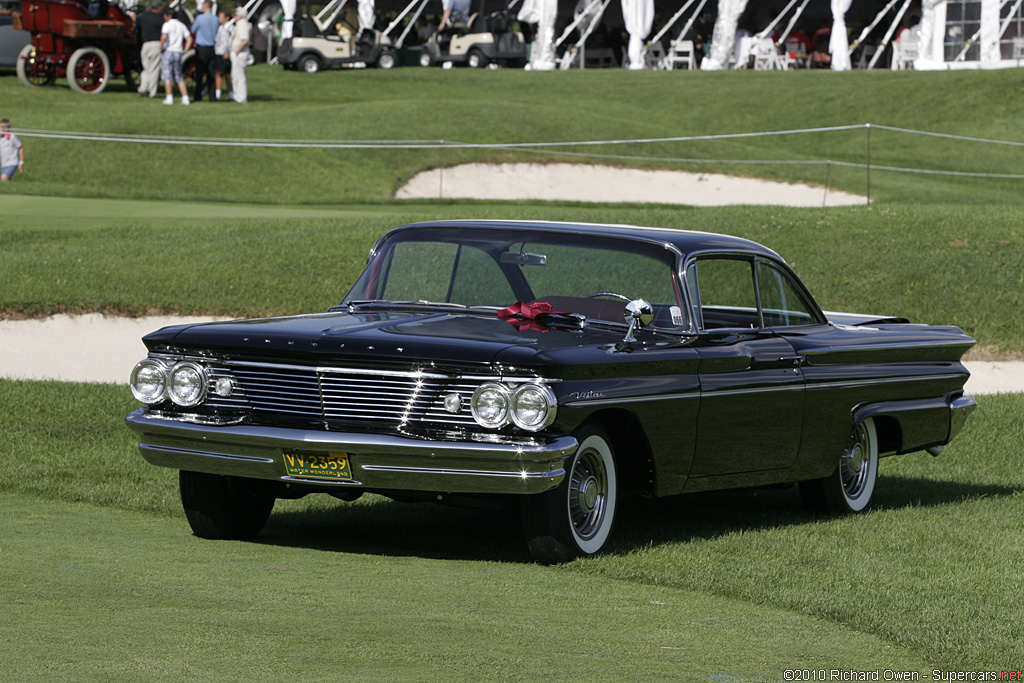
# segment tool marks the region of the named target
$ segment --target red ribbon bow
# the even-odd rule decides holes
[[[535,302],[529,305],[517,300],[516,303],[497,312],[497,317],[507,322],[515,327],[517,331],[528,330],[534,330],[547,333],[548,329],[538,318],[552,312],[552,305],[546,302]]]

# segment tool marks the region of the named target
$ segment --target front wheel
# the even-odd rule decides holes
[[[78,48],[71,56],[67,65],[67,75],[68,83],[72,90],[84,94],[97,94],[103,91],[108,83],[111,72],[109,59],[103,51],[95,47]]]
[[[194,534],[200,538],[222,540],[234,540],[252,537],[259,534],[269,517],[275,501],[265,482],[243,478],[185,471],[181,470],[179,477],[180,495],[187,520]]]
[[[806,507],[812,512],[837,514],[858,513],[865,511],[870,505],[877,478],[879,454],[877,431],[873,419],[869,418],[856,425],[834,471],[825,478],[800,482],[800,493]]]
[[[48,60],[42,58],[31,43],[23,47],[19,54],[16,64],[16,72],[19,80],[23,85],[31,87],[39,87],[51,85],[56,80],[56,71]]]
[[[384,70],[388,70],[394,68],[397,63],[397,59],[395,53],[389,50],[384,50],[379,54],[377,61],[377,67]]]
[[[567,465],[566,476],[558,487],[542,494],[524,496],[522,508],[524,528],[531,554],[538,563],[554,564],[597,553],[603,548],[610,535],[616,511],[617,497],[617,476],[613,450],[605,431],[597,426],[591,425],[583,428],[577,433],[578,449]]]

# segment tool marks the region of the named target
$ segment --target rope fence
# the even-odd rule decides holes
[[[647,138],[571,141],[480,143],[445,140],[322,140],[235,138],[106,133],[28,129],[14,129],[22,137],[108,143],[279,149],[358,150],[439,150],[443,164],[445,150],[475,150],[508,151],[556,156],[622,161],[695,164],[734,165],[787,165],[826,166],[830,170],[832,166],[862,169],[866,172],[867,198],[870,203],[871,170],[899,173],[978,178],[1024,180],[1024,174],[933,169],[871,164],[871,130],[877,130],[909,135],[927,136],[949,140],[1012,147],[1024,147],[1024,142],[974,137],[866,123],[850,125],[770,131]],[[718,141],[842,132],[866,130],[865,162],[858,162],[829,159],[722,159],[616,154],[574,150],[600,147]]]

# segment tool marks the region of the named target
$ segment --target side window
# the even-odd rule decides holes
[[[752,262],[747,260],[723,258],[708,258],[697,261],[696,286],[688,281],[688,287],[692,297],[695,289],[699,292],[699,302],[704,329],[727,328],[735,327],[754,328],[759,326],[759,320]]]
[[[786,274],[768,263],[757,262],[758,288],[761,302],[763,319],[766,327],[792,326],[813,324],[816,320],[811,308],[804,300]]]

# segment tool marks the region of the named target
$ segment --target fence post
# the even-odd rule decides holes
[[[867,192],[866,203],[870,206],[871,200],[871,157],[870,136],[871,124],[866,122],[867,136],[867,146],[866,183],[867,187],[866,192]]]
[[[830,176],[831,160],[826,160],[826,176],[825,187],[823,197],[823,208],[827,207],[827,198],[829,187],[830,180]]]
[[[443,186],[444,164],[444,149],[445,141],[441,138],[439,147],[440,153],[439,180],[439,199],[443,200]]]

